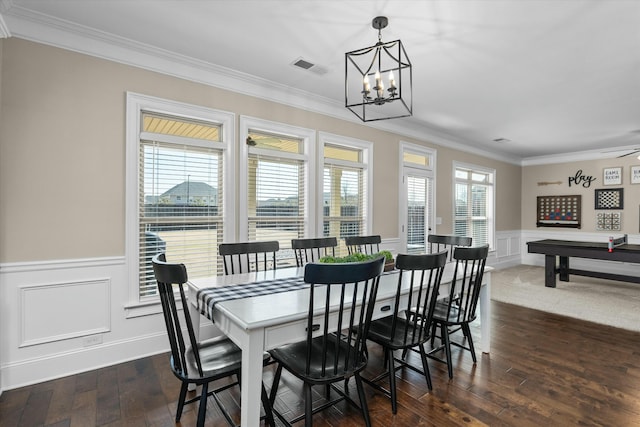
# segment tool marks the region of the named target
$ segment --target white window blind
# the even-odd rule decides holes
[[[493,185],[495,172],[459,166],[455,170],[454,235],[472,237],[472,245],[477,246],[486,244],[493,245],[494,225],[493,205],[494,189]]]
[[[217,124],[192,121],[182,118],[164,116],[143,112],[142,129],[139,148],[139,203],[138,207],[140,279],[139,294],[140,298],[156,295],[156,285],[150,260],[157,252],[166,252],[167,261],[185,263],[190,278],[216,275],[221,270],[216,248],[223,238],[223,151],[219,143],[221,126]]]
[[[431,217],[431,203],[432,179],[422,175],[407,175],[407,253],[412,254],[418,254],[427,252],[426,237],[428,233],[428,222]]]
[[[403,193],[400,198],[401,215],[404,219],[401,238],[406,247],[405,251],[410,254],[419,254],[428,252],[430,248],[427,244],[427,238],[433,224],[433,209],[435,197],[433,193],[434,181],[435,151],[417,145],[402,142],[400,146],[402,162]]]
[[[303,140],[298,138],[249,130],[249,137],[252,145],[249,150],[248,158],[247,201],[247,239],[256,241],[277,240],[280,244],[280,250],[277,255],[278,266],[295,265],[294,255],[291,249],[291,239],[304,237],[306,204],[305,191],[305,183],[307,160],[303,152]]]
[[[323,210],[323,235],[337,237],[339,244],[338,255],[346,255],[347,251],[343,239],[348,236],[356,236],[365,234],[366,206],[365,200],[366,194],[365,172],[362,149],[328,144],[324,144],[324,153],[323,194],[322,202]]]

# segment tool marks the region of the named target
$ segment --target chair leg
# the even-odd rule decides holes
[[[469,347],[472,357],[474,364],[478,362],[477,361],[475,350],[471,333],[469,326],[466,322],[462,326],[463,333],[466,338],[467,338]]]
[[[197,423],[197,427],[204,427],[204,423],[206,415],[206,411],[208,390],[208,383],[204,383],[202,386],[202,390],[200,398],[198,414]]]
[[[265,412],[266,420],[269,426],[276,427],[274,420],[272,408],[269,397],[267,394],[264,384],[262,384],[262,389],[261,394],[263,407]]]
[[[273,380],[270,394],[269,401],[272,408],[274,405],[275,400],[279,383],[281,377],[282,369],[282,365],[278,364]]]
[[[424,373],[428,387],[429,391],[433,389],[430,374],[429,368],[427,362],[427,358],[424,346],[424,344],[420,344],[419,348],[421,356],[423,368]]]
[[[181,388],[179,396],[177,409],[176,411],[175,422],[177,423],[180,421],[182,412],[183,412],[184,405],[186,398],[186,392],[187,394],[189,384],[186,382],[182,382]]]
[[[312,387],[310,383],[305,382],[303,387],[304,389],[304,394],[305,416],[305,427],[312,427],[313,410],[312,405]]]
[[[403,349],[402,352],[401,356],[401,360],[406,361],[406,358],[408,353],[408,349]]]
[[[448,372],[449,378],[452,379],[453,377],[452,361],[451,352],[450,338],[448,332],[448,328],[445,324],[441,324],[441,334],[444,341],[444,348],[446,356]]]
[[[431,326],[431,340],[430,345],[431,343],[431,347],[434,347],[436,334],[437,323],[435,322],[433,322]]]
[[[371,427],[371,423],[369,414],[368,407],[366,400],[366,396],[364,392],[363,383],[361,378],[359,374],[355,374],[355,379],[357,390],[360,402],[360,405],[365,424],[366,427]]]
[[[397,396],[396,389],[395,366],[393,354],[393,349],[386,349],[385,353],[388,360],[389,382],[391,403],[392,407],[392,413],[395,414],[397,413]]]

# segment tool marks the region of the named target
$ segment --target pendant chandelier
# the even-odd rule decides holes
[[[382,15],[373,19],[372,27],[378,30],[378,41],[375,45],[345,53],[345,106],[365,122],[412,116],[412,67],[401,41],[382,42],[381,30],[388,25],[388,19]]]

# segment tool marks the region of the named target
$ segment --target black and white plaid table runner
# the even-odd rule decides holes
[[[202,289],[197,292],[197,301],[199,311],[209,319],[213,319],[214,306],[218,303],[229,300],[252,297],[302,289],[309,287],[309,284],[304,282],[303,277],[291,277],[287,278],[274,279],[243,284],[237,284],[220,287],[206,288]]]
[[[216,304],[221,302],[235,299],[246,298],[297,290],[304,289],[310,286],[307,282],[306,284],[303,277],[291,277],[287,278],[283,278],[260,281],[244,284],[236,284],[219,287],[204,288],[198,291],[196,295],[198,311],[211,320],[213,319],[213,314]],[[383,272],[382,275],[393,274],[397,273],[397,269],[393,271]]]

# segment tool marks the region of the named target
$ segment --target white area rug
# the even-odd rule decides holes
[[[491,297],[494,300],[567,316],[634,331],[640,331],[640,284],[622,282],[579,276],[570,276],[570,282],[557,281],[557,288],[545,288],[544,283],[544,267],[522,265],[492,272]]]

